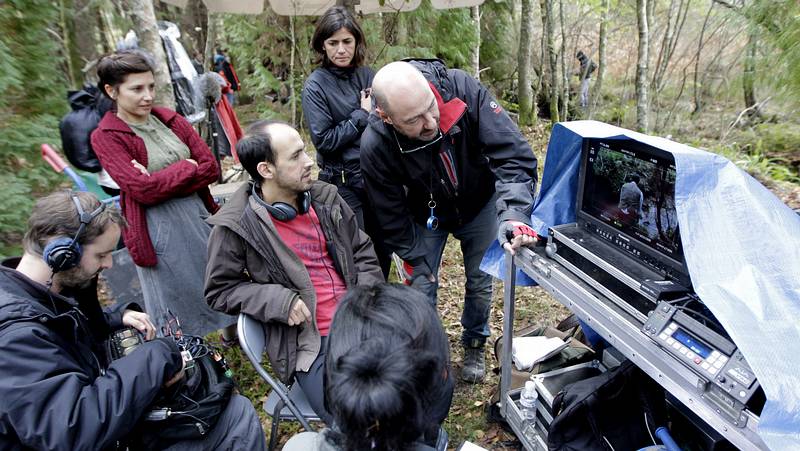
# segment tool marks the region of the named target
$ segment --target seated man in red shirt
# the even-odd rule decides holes
[[[245,313],[270,325],[267,334],[267,353],[274,371],[286,383],[295,375],[316,413],[329,425],[331,417],[324,407],[323,380],[326,341],[330,325],[338,303],[348,289],[357,285],[370,285],[384,280],[371,240],[359,227],[354,213],[337,193],[336,186],[311,179],[312,161],[305,151],[305,145],[297,131],[284,122],[260,121],[250,126],[245,136],[237,145],[238,158],[252,178],[251,183],[244,185],[208,222],[215,226],[209,238],[205,294],[211,308],[231,314]]]

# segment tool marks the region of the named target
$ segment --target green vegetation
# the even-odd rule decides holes
[[[58,8],[52,2],[41,0],[18,0],[0,4],[0,59],[3,63],[3,69],[0,73],[0,88],[4,94],[0,98],[0,190],[3,194],[3,206],[0,210],[0,255],[14,252],[24,230],[26,221],[35,197],[51,189],[60,178],[49,167],[42,165],[38,147],[43,143],[60,143],[57,125],[59,117],[66,112],[64,75],[59,69],[60,62],[58,45],[47,29],[57,20]]]

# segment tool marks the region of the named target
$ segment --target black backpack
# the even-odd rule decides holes
[[[548,431],[548,449],[552,451],[633,450],[653,445],[653,431],[660,426],[665,426],[666,412],[665,394],[661,387],[629,361],[625,361],[619,366],[597,376],[567,385],[555,398],[553,404],[554,419]]]
[[[88,85],[78,91],[69,91],[67,97],[69,103],[72,110],[63,117],[59,124],[59,128],[62,142],[62,148],[67,158],[72,165],[82,170],[94,173],[98,172],[102,169],[90,142],[90,135],[97,127],[104,114],[113,107],[113,102],[102,94],[97,87]]]

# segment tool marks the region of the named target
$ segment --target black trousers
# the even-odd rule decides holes
[[[300,385],[308,400],[310,405],[314,411],[326,425],[331,426],[333,420],[331,415],[325,407],[324,400],[324,390],[325,360],[327,349],[327,337],[321,337],[320,353],[316,358],[307,372],[298,371],[295,375],[296,382]]]
[[[384,278],[388,280],[391,264],[391,253],[384,243],[382,230],[378,222],[375,214],[369,203],[366,192],[363,188],[353,186],[341,185],[337,185],[339,194],[356,214],[359,226],[371,238]]]

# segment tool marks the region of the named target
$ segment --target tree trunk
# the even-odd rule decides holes
[[[407,20],[402,12],[398,12],[394,13],[382,13],[382,32],[384,43],[391,46],[405,45],[407,40]]]
[[[534,123],[536,115],[536,105],[534,100],[531,79],[531,65],[533,18],[533,0],[521,0],[521,13],[518,58],[518,86],[519,108],[519,125],[530,125]]]
[[[557,59],[557,55],[555,51],[554,41],[553,8],[552,0],[542,0],[543,6],[545,27],[544,28],[546,47],[549,63],[550,87],[550,96],[549,101],[550,111],[550,115],[552,122],[559,122],[559,80]]]
[[[171,79],[162,42],[158,32],[152,0],[128,0],[127,6],[138,37],[140,47],[152,55],[155,68],[156,98],[154,103],[171,109],[175,109],[175,102]]]
[[[297,124],[297,112],[295,90],[295,50],[296,46],[295,23],[295,16],[290,16],[289,20],[290,28],[290,37],[291,43],[290,60],[289,83],[289,91],[291,107],[291,120],[292,126],[296,128]]]
[[[695,65],[693,89],[694,99],[694,109],[692,113],[693,114],[699,113],[703,107],[702,90],[700,86],[700,59],[703,46],[704,35],[707,28],[711,13],[714,6],[713,1],[710,5],[702,26],[698,41],[697,50],[695,56]]]
[[[480,80],[480,57],[481,35],[481,17],[480,6],[476,5],[470,9],[471,15],[476,32],[477,39],[472,54],[472,62],[475,78]]]
[[[569,80],[567,58],[565,24],[563,0],[559,0],[559,18],[561,37],[560,53],[562,93],[561,94],[561,106],[560,108],[561,116],[560,120],[567,121],[569,117]]]
[[[205,3],[201,0],[189,0],[186,7],[181,10],[178,25],[182,35],[182,42],[187,43],[186,50],[191,58],[195,51],[203,52],[206,44],[208,21],[207,17],[208,13]]]
[[[597,77],[593,88],[590,105],[590,117],[598,98],[602,95],[602,88],[606,66],[606,56],[608,19],[609,13],[609,0],[602,0],[599,33],[598,58],[598,62]]]
[[[351,14],[355,16],[355,7],[356,1],[354,0],[336,0],[335,4],[338,6],[344,6]]]
[[[98,51],[96,43],[95,33],[97,26],[97,10],[89,0],[61,0],[61,16],[66,62],[69,73],[69,82],[72,89],[80,89],[87,81],[84,71],[87,63],[94,61],[98,58]]]
[[[215,47],[220,27],[220,19],[215,13],[208,12],[207,16],[206,39],[203,53],[204,59],[204,66],[208,71],[212,68],[214,53],[215,55]]]
[[[113,52],[116,48],[116,43],[123,38],[123,32],[116,25],[114,19],[114,5],[108,0],[102,0],[99,4],[98,8],[101,22],[104,41],[104,47],[107,52]]]
[[[71,89],[79,89],[82,84],[82,78],[80,56],[75,41],[75,26],[73,18],[73,12],[75,7],[72,0],[61,0],[60,5],[60,27],[62,31],[65,60],[67,72],[68,84]]]
[[[398,12],[396,15],[396,22],[395,26],[394,35],[395,44],[399,46],[403,46],[407,44],[408,38],[408,18],[406,14],[402,12]]]
[[[637,8],[638,44],[638,55],[636,79],[637,111],[637,128],[640,132],[647,133],[648,129],[648,44],[649,38],[647,6],[648,0],[637,0],[636,4]]]
[[[758,38],[756,26],[751,25],[745,56],[743,67],[743,91],[745,108],[750,108],[757,104],[754,85],[756,66],[755,61],[757,49],[757,42]],[[759,112],[755,108],[749,110],[751,117]]]
[[[654,19],[656,4],[656,0],[647,0],[646,9],[646,14],[648,34],[648,69],[649,67],[649,58],[653,53],[652,48],[653,42],[650,38],[651,35],[655,35]]]
[[[654,97],[657,97],[661,87],[661,80],[669,58],[669,50],[671,43],[674,30],[674,25],[677,24],[677,17],[673,25],[673,17],[675,9],[676,0],[671,0],[667,12],[665,30],[659,51],[655,61],[651,86],[654,92]]]
[[[81,58],[82,72],[87,63],[96,60],[99,56],[96,34],[97,30],[98,32],[96,18],[98,14],[96,5],[91,0],[73,0],[75,11],[73,18],[75,25],[75,45]]]

